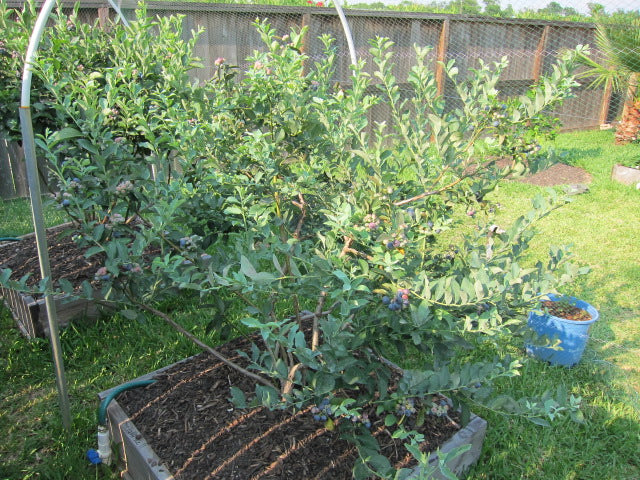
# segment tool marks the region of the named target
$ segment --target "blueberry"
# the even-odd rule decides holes
[[[497,120],[493,122],[492,125],[494,127],[498,127],[500,124],[501,123]]]
[[[110,275],[109,274],[100,276],[101,281],[102,280],[107,281],[110,279]]]
[[[71,203],[69,199],[64,199],[62,202],[62,206],[64,207],[68,207],[70,204]]]
[[[385,305],[389,305],[390,303],[390,298],[386,295],[382,297],[382,303]]]
[[[388,243],[387,241],[386,247],[389,249],[393,249],[394,247],[394,243],[393,241],[389,241]]]
[[[429,220],[427,223],[427,225],[429,228],[433,228],[434,224],[433,221]]]
[[[501,106],[502,110],[506,110],[507,109],[507,105],[506,104],[502,104]]]
[[[76,177],[75,176],[72,180],[73,182],[80,183],[80,179]]]
[[[321,419],[320,415],[316,414],[314,415],[313,416],[314,420],[318,421],[322,420]]]
[[[183,248],[185,247],[187,243],[187,239],[186,238],[182,238],[179,240],[179,244],[181,248]]]

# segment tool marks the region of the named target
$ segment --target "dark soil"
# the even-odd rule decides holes
[[[100,267],[102,256],[96,255],[86,259],[81,251],[72,239],[70,228],[66,226],[47,229],[47,241],[52,278],[56,281],[63,278],[75,285],[80,286],[86,280],[93,283],[95,271]],[[32,274],[26,284],[32,286],[38,283],[41,279],[40,269],[35,238],[33,234],[17,242],[9,242],[0,244],[0,269],[9,268],[13,271],[11,279],[18,280],[27,274]]]
[[[543,308],[549,312],[549,314],[559,318],[576,321],[588,321],[592,319],[591,315],[586,311],[566,302],[558,301],[552,301],[548,300],[541,303]]]
[[[579,184],[587,184],[591,182],[591,177],[589,173],[580,168],[561,163],[557,163],[549,168],[532,175],[527,176],[520,180],[522,182],[540,186],[568,185]]]
[[[124,392],[118,400],[157,455],[162,459],[177,480],[247,480],[252,479],[275,480],[309,480],[313,479],[347,480],[352,478],[352,469],[357,456],[357,450],[341,436],[337,428],[332,431],[326,430],[324,422],[314,421],[309,407],[298,412],[284,411],[270,411],[264,408],[236,409],[229,400],[229,386],[239,387],[249,399],[253,395],[254,382],[207,354],[202,354],[176,365],[159,375],[156,383],[144,388]],[[381,451],[396,467],[411,467],[411,458],[400,442],[391,438],[390,427],[384,427],[384,419],[376,416],[373,408],[370,413],[372,425],[370,431],[382,446]],[[434,450],[452,436],[459,428],[457,424],[446,418],[425,415],[424,425],[417,429],[425,435],[424,451]],[[219,349],[241,363],[236,350],[244,340],[237,340]]]

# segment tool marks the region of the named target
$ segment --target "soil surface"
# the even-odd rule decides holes
[[[587,311],[565,302],[559,301],[551,301],[550,300],[542,302],[543,308],[549,312],[549,314],[559,318],[576,321],[588,321],[592,319],[591,315]]]
[[[568,184],[566,185],[583,184],[587,184],[591,182],[591,175],[583,169],[561,163],[557,163],[549,168],[532,175],[527,176],[518,181],[540,186],[550,186]]]
[[[270,411],[264,408],[236,409],[230,401],[230,385],[242,390],[249,399],[253,396],[254,382],[208,354],[200,354],[165,371],[157,377],[157,382],[147,387],[125,392],[118,397],[118,402],[127,412],[150,446],[169,468],[177,480],[247,480],[252,479],[275,480],[351,480],[357,450],[341,436],[338,428],[328,431],[324,422],[314,420],[309,407],[297,412],[285,411]],[[369,413],[372,425],[370,431],[382,447],[381,453],[396,467],[411,467],[411,458],[400,442],[391,438],[390,427],[385,427],[383,418],[377,418],[373,407]],[[434,450],[458,431],[457,416],[452,415],[452,419],[425,414],[424,426],[415,428],[425,434],[424,451]],[[246,340],[239,339],[219,349],[239,363],[244,363],[235,351],[239,347],[246,350]],[[407,417],[410,429],[415,416]],[[337,422],[351,422],[347,418]]]
[[[85,279],[93,283],[95,271],[100,267],[102,257],[96,254],[90,258],[85,258],[82,252],[72,239],[69,225],[47,229],[47,242],[52,278],[56,281],[63,278],[79,287]],[[0,243],[0,269],[8,268],[12,270],[12,280],[18,280],[27,274],[32,274],[26,284],[30,286],[37,284],[41,279],[40,269],[35,238],[33,234],[17,242]]]

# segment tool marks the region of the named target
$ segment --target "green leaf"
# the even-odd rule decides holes
[[[241,208],[236,206],[229,206],[224,209],[224,213],[230,215],[242,215],[243,212]]]
[[[104,248],[101,246],[93,246],[86,250],[84,254],[85,257],[88,258],[96,254],[100,253],[104,251]]]
[[[243,409],[247,408],[246,397],[243,391],[236,387],[231,385],[230,390],[231,396],[230,400],[235,407]]]
[[[51,145],[52,147],[63,141],[83,136],[82,132],[74,128],[70,127],[66,127],[61,130],[57,132],[52,135],[52,141]]]
[[[243,255],[241,257],[241,270],[244,275],[253,280],[257,275],[257,271],[248,258]]]
[[[539,417],[528,417],[528,420],[537,425],[545,427],[549,427],[550,425],[550,423],[546,420]]]
[[[332,391],[335,387],[335,380],[333,375],[321,372],[318,372],[314,379],[315,386],[314,387],[314,393],[317,395],[323,395]]]
[[[139,317],[139,312],[129,309],[124,309],[119,312],[122,316],[130,320],[135,320]]]

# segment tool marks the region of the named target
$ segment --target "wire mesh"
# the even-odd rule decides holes
[[[438,62],[455,61],[462,78],[482,60],[486,63],[496,62],[505,57],[510,61],[498,87],[504,96],[520,95],[550,69],[561,52],[581,44],[591,46],[595,59],[603,56],[595,49],[596,15],[608,14],[607,22],[625,22],[625,18],[619,11],[633,10],[632,2],[613,1],[588,7],[585,2],[563,2],[564,7],[552,2],[546,7],[522,13],[507,7],[499,10],[500,17],[477,15],[483,11],[475,2],[453,2],[445,10],[459,13],[436,13],[425,11],[409,11],[410,7],[427,9],[419,4],[402,3],[404,10],[375,10],[386,5],[379,3],[345,5],[346,17],[352,32],[356,56],[367,63],[366,71],[373,70],[368,41],[377,36],[387,37],[394,42],[394,73],[402,84],[415,61],[414,44],[431,47],[430,62],[440,81],[440,93],[455,105],[455,92],[438,70]],[[253,23],[257,19],[267,19],[280,34],[307,26],[309,31],[304,51],[312,61],[322,56],[322,44],[317,38],[324,33],[334,37],[338,60],[334,81],[343,84],[349,84],[351,62],[347,39],[336,10],[322,2],[306,2],[307,6],[176,2],[148,2],[149,13],[160,16],[184,15],[185,34],[202,27],[203,32],[198,41],[196,53],[202,60],[203,67],[193,72],[194,79],[205,80],[214,74],[216,59],[221,57],[242,71],[248,67],[246,59],[256,50],[264,49]],[[613,121],[620,115],[622,104],[620,96],[607,91],[604,86],[588,89],[589,80],[582,80],[582,85],[556,114],[560,119],[565,130],[593,128]],[[98,15],[99,6],[84,1],[82,12],[87,20]],[[125,2],[120,5],[127,16],[133,17],[135,4]],[[373,121],[385,121],[382,110]],[[486,2],[484,10],[489,11],[494,2]]]

